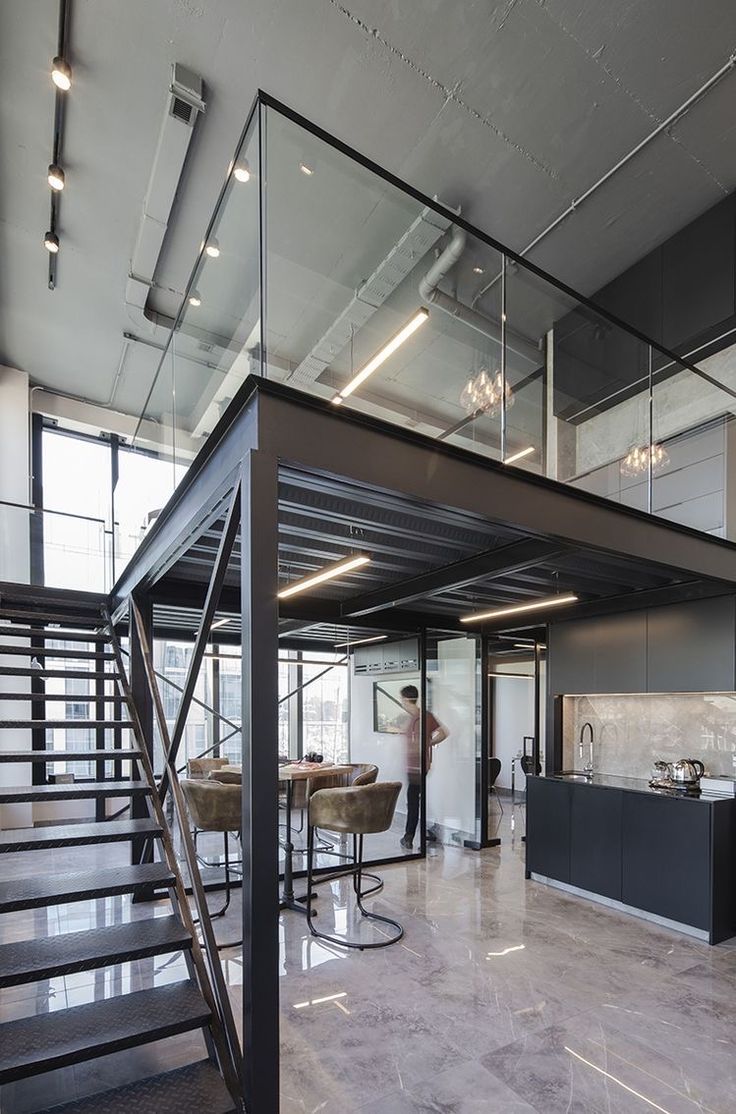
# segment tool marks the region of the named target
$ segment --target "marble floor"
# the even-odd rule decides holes
[[[403,1114],[407,1112],[521,1114],[611,1114],[658,1111],[667,1114],[733,1114],[736,1102],[736,942],[714,947],[524,879],[518,808],[516,831],[511,831],[509,806],[500,822],[501,846],[481,853],[446,847],[431,848],[428,859],[379,868],[386,885],[371,907],[403,922],[406,932],[401,943],[378,951],[350,951],[309,938],[302,916],[287,911],[281,918],[282,1114]],[[29,1114],[46,1106],[182,1063],[203,1053],[201,1037],[192,1034],[4,1088],[0,1097],[2,1114]],[[181,956],[157,958],[0,992],[0,1019],[22,1016],[185,977]],[[124,897],[0,918],[2,939],[67,931],[167,912],[167,906],[133,905]],[[321,888],[319,922],[329,931],[362,932],[375,940],[375,929],[355,921],[349,884],[339,880]],[[238,950],[222,952],[236,1015],[241,1011],[242,969]],[[236,898],[229,916],[216,923],[221,940],[236,931],[240,904]],[[54,851],[54,867],[73,869]]]

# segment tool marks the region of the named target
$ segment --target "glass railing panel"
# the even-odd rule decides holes
[[[733,419],[736,406],[736,352],[727,350],[704,362],[694,371],[662,356],[655,355],[653,365],[651,470],[652,474],[652,512],[661,517],[718,537],[736,540],[736,426]]]
[[[109,534],[102,519],[38,509],[27,505],[0,502],[0,581],[22,584],[82,590],[104,593],[110,590],[112,571]]]
[[[131,457],[121,469],[116,491],[116,567],[119,574],[136,549],[248,375],[260,372],[261,334],[259,232],[259,171],[257,113],[230,168],[220,205],[210,228],[202,243],[198,262],[185,292],[177,321],[156,369],[129,448],[159,463],[145,466]],[[143,472],[152,482],[140,489]]]
[[[501,270],[502,255],[374,172],[276,112],[267,109],[265,131],[267,174],[264,210],[266,281],[266,376],[341,406],[496,457],[500,457],[501,359],[500,291],[490,298],[483,315],[470,305],[485,276]]]
[[[516,380],[510,371],[509,379],[515,398],[507,419],[509,434],[507,461],[626,505],[647,510],[647,481],[640,471],[641,453],[649,444],[649,345],[518,262],[510,265],[506,278],[506,318],[509,369],[513,368],[518,337],[539,354],[537,370]],[[521,453],[527,446],[534,451],[513,461],[517,443]]]

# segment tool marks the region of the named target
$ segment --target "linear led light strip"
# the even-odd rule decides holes
[[[335,649],[342,648],[354,647],[354,646],[386,640],[388,636],[384,633],[383,635],[375,636],[357,640],[350,642],[345,642],[333,645]]]
[[[460,617],[461,622],[466,623],[501,617],[514,614],[544,609],[570,603],[576,602],[578,598],[575,594],[565,594],[535,601],[531,603],[518,605]]]
[[[534,446],[530,446],[505,458],[504,463],[508,464],[513,463],[534,453],[535,449]]]
[[[287,587],[278,592],[278,597],[282,599],[287,598],[360,567],[370,562],[370,558],[365,555],[355,555],[349,558],[343,559],[332,565],[326,567],[317,573],[311,574],[294,582]]]
[[[397,334],[382,347],[354,377],[332,400],[332,404],[339,405],[362,383],[429,318],[429,311],[425,308],[421,308]]]

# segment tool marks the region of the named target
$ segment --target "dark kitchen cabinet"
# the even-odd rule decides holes
[[[622,887],[622,820],[623,794],[620,790],[591,786],[573,787],[571,809],[570,879],[571,885],[617,900],[621,900]]]
[[[550,676],[550,692],[554,694],[645,692],[647,687],[647,620],[645,610],[578,621],[559,622],[550,626],[548,659]]]
[[[528,776],[527,781],[527,816],[526,861],[527,874],[536,873],[563,882],[570,882],[570,856],[571,784]]]
[[[669,919],[709,931],[711,920],[711,815],[709,807],[696,802],[644,794],[626,793],[623,803],[622,876],[622,899],[624,903]]]
[[[736,658],[735,632],[736,618],[733,595],[651,609],[648,614],[647,659],[648,692],[733,691],[735,686]]]

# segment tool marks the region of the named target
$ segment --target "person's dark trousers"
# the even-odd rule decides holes
[[[405,837],[409,840],[413,840],[418,825],[419,817],[420,791],[420,779],[419,775],[410,774],[407,792],[407,812],[405,833]]]

